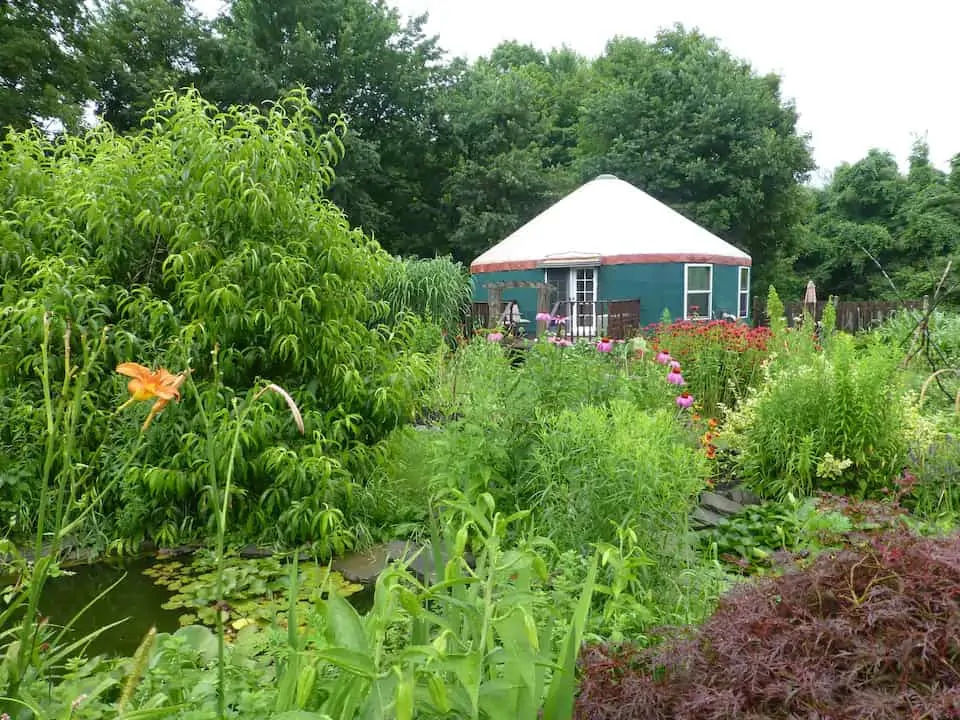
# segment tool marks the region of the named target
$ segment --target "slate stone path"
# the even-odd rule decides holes
[[[701,493],[698,506],[691,515],[691,524],[696,529],[702,529],[716,526],[723,520],[744,510],[747,506],[759,504],[761,499],[751,492],[742,488],[735,484],[730,484],[723,486],[718,486],[711,491]]]

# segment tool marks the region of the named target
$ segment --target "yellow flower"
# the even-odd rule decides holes
[[[153,419],[170,401],[180,399],[179,388],[186,376],[186,372],[175,375],[163,368],[153,371],[137,363],[127,362],[117,365],[116,370],[119,374],[132,378],[128,384],[128,389],[131,394],[130,399],[119,408],[118,412],[135,402],[156,399],[142,427],[144,431],[149,427]]]

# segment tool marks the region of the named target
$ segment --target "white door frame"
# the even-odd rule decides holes
[[[562,270],[567,272],[567,297],[557,298],[560,302],[566,304],[570,310],[568,319],[567,334],[574,337],[592,337],[596,334],[597,324],[598,268],[594,266],[544,268],[544,282],[548,282],[548,270]],[[577,283],[577,274],[582,271],[590,273],[592,290],[589,300],[578,298]],[[580,313],[580,304],[586,304],[590,307],[584,314]],[[581,325],[581,320],[587,320],[585,324]]]

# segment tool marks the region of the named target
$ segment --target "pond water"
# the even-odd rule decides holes
[[[68,568],[68,574],[48,580],[41,598],[40,610],[55,626],[64,624],[126,573],[126,577],[116,587],[95,603],[76,621],[65,642],[75,641],[104,626],[126,618],[120,625],[105,632],[90,644],[87,654],[132,655],[150,628],[155,626],[158,632],[173,632],[178,628],[180,611],[161,608],[173,595],[167,588],[157,584],[142,572],[157,563],[153,557],[132,560],[108,561]]]
[[[173,632],[179,628],[182,609],[166,609],[161,607],[173,597],[172,591],[143,572],[169,559],[146,558],[106,561],[67,568],[68,574],[48,580],[41,599],[40,611],[54,625],[65,624],[115,582],[121,580],[118,585],[88,608],[77,620],[64,640],[67,644],[118,620],[125,621],[103,633],[88,645],[87,655],[129,656],[133,654],[150,628],[155,626],[158,632]],[[369,587],[349,597],[349,601],[362,613],[372,606],[373,587]]]

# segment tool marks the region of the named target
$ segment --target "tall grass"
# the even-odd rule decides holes
[[[452,338],[458,333],[470,304],[472,295],[472,284],[468,270],[448,256],[429,259],[396,259],[388,265],[386,275],[378,290],[379,299],[383,300],[389,305],[391,317],[396,317],[403,313],[412,313],[438,325]]]

